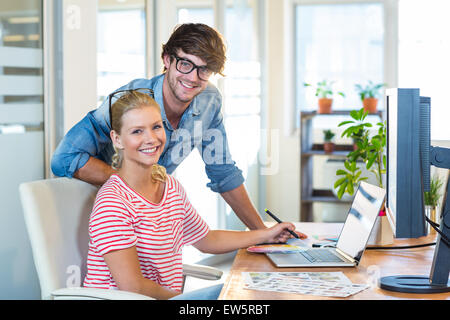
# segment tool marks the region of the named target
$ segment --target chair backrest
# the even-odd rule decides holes
[[[99,188],[77,179],[60,178],[22,183],[19,188],[25,221],[31,244],[35,264],[41,288],[42,299],[49,299],[52,291],[64,287],[81,285],[86,272],[86,262],[89,239],[88,226],[90,214]]]

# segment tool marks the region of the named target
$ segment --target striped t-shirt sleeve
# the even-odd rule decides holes
[[[183,226],[183,245],[190,245],[195,243],[205,237],[208,233],[210,229],[209,228],[205,221],[204,221],[190,202],[186,194],[184,189],[180,183],[174,179],[176,184],[177,191],[178,191],[181,197],[184,208],[185,214]]]
[[[132,215],[129,210],[124,204],[122,200],[114,191],[102,190],[103,191],[97,200],[90,219],[89,230],[92,245],[96,248],[99,254],[103,255],[111,251],[129,248],[135,245],[137,241],[137,237],[134,231],[132,220]]]

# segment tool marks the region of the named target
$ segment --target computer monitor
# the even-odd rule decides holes
[[[426,227],[423,213],[424,211],[422,184],[422,166],[420,154],[421,148],[420,143],[421,129],[420,96],[419,89],[388,89],[386,93],[387,147],[387,168],[386,185],[387,189],[386,202],[387,215],[393,229],[396,238],[416,238],[426,235]]]
[[[387,148],[387,185],[386,207],[387,215],[395,234],[396,238],[416,238],[426,235],[426,219],[424,211],[424,191],[429,191],[430,179],[430,164],[442,168],[450,168],[450,149],[430,147],[430,123],[431,101],[430,97],[420,97],[420,89],[386,89]],[[450,215],[449,182],[447,187],[441,220],[430,276],[396,276],[384,277],[380,279],[380,287],[388,290],[413,293],[427,293],[450,292],[450,283],[448,279],[450,268]]]

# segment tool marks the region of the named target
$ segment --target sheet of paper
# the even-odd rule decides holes
[[[369,285],[354,284],[341,272],[242,272],[246,289],[268,291],[304,294],[320,296],[341,297],[347,297],[366,289]]]

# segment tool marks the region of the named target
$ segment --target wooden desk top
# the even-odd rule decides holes
[[[374,279],[374,272],[378,272],[380,277],[395,275],[429,275],[435,246],[421,248],[388,250],[366,250],[358,267],[342,268],[277,268],[264,254],[247,252],[244,248],[238,251],[231,269],[220,295],[218,299],[227,300],[293,300],[344,299],[342,298],[322,297],[316,296],[252,290],[244,289],[244,282],[241,272],[332,272],[341,271],[355,284],[370,283],[370,279]],[[432,294],[418,294],[398,293],[380,289],[376,284],[371,287],[345,299],[368,300],[416,299],[450,300],[450,293]],[[296,223],[297,230],[305,233],[310,237],[314,235],[339,235],[343,223]],[[432,235],[416,239],[396,239],[394,245],[398,246],[407,245],[413,245],[434,242],[435,236]]]

